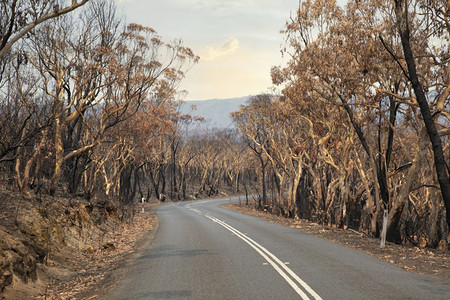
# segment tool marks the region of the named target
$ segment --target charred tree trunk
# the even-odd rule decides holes
[[[159,180],[156,180],[156,179],[152,171],[150,169],[149,174],[149,175],[151,183],[153,186],[155,193],[156,198],[159,199]],[[159,179],[159,174],[158,177]]]
[[[164,202],[165,201],[165,197],[166,191],[165,192],[166,184],[165,171],[163,167],[161,167],[159,171],[159,177],[158,181],[161,180],[161,188],[159,196],[159,200]]]
[[[120,183],[119,198],[121,203],[126,205],[131,203],[136,193],[136,189],[138,177],[137,172],[135,172],[135,167],[132,165],[128,165],[123,171],[120,176]]]
[[[426,129],[422,128],[419,134],[417,143],[417,147],[414,159],[409,167],[408,173],[406,175],[405,180],[401,187],[399,194],[397,198],[389,212],[387,228],[387,240],[397,243],[401,243],[401,238],[399,226],[400,218],[402,214],[403,210],[405,206],[408,201],[410,192],[422,166],[423,161],[426,159],[426,152],[428,144]]]
[[[407,65],[408,71],[407,76],[412,85],[427,131],[429,137],[432,145],[436,172],[446,210],[446,218],[448,226],[450,227],[450,182],[440,137],[437,130],[422,86],[419,79],[417,72],[413,54],[410,43],[410,35],[408,19],[408,6],[405,0],[395,0],[395,12],[397,20],[397,27],[401,39],[403,51]]]

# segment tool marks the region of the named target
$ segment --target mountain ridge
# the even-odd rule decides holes
[[[245,97],[218,99],[196,100],[184,102],[180,107],[180,112],[183,114],[190,114],[194,116],[199,116],[204,118],[205,120],[203,127],[219,129],[235,128],[235,126],[230,115],[231,113],[240,109],[240,106],[246,104],[246,101],[252,96],[247,96]],[[194,111],[191,106],[195,106],[196,108]]]

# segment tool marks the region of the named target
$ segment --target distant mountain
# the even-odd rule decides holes
[[[205,121],[205,127],[212,128],[220,129],[233,128],[235,127],[232,121],[230,114],[235,111],[239,110],[241,105],[245,105],[249,97],[240,97],[242,98],[220,99],[216,99],[196,101],[187,101],[183,103],[180,109],[182,114],[190,114],[194,116],[199,116],[204,117]],[[193,111],[192,109],[192,104],[198,108]]]

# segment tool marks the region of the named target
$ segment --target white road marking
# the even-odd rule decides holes
[[[186,208],[198,214],[198,215],[202,215],[201,211],[197,210],[199,209],[191,208],[191,206],[190,206],[191,204],[188,204],[184,206]]]
[[[296,281],[307,292],[315,299],[320,300],[322,299],[317,293],[296,274],[280,260],[273,254],[265,248],[250,238],[231,226],[224,222],[216,218],[206,214],[206,217],[217,223],[230,231],[234,233],[240,238],[248,244],[264,258],[288,283],[300,296],[303,299],[310,299],[308,295],[288,276],[288,274]]]

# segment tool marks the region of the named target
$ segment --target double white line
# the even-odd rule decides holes
[[[186,208],[200,215],[202,215],[201,211],[200,211],[197,209],[191,207],[191,204],[188,204],[184,206]]]
[[[265,248],[259,244],[236,229],[224,222],[216,218],[206,214],[206,217],[226,228],[248,244],[257,252],[278,272],[299,295],[300,295],[301,299],[310,299],[310,296],[314,299],[321,300],[322,298],[307,284],[296,274],[279,259]],[[305,292],[310,293],[309,297]]]

